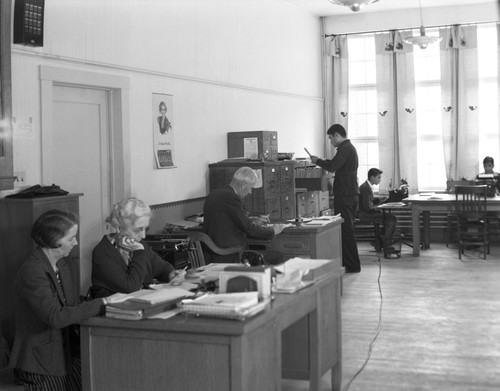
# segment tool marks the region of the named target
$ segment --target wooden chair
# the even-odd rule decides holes
[[[475,246],[482,245],[483,249],[484,259],[486,259],[486,255],[490,253],[490,244],[488,228],[487,203],[487,185],[480,185],[478,186],[455,186],[455,212],[457,228],[459,259],[468,246]]]
[[[355,218],[354,225],[355,236],[357,241],[363,241],[368,240],[378,253],[382,251],[383,244],[381,228],[379,223],[375,221],[363,222],[359,218]]]
[[[186,233],[190,239],[193,243],[193,247],[188,253],[189,260],[192,268],[197,268],[201,266],[205,265],[205,258],[203,250],[203,245],[216,254],[223,255],[238,254],[238,258],[240,259],[245,249],[241,246],[237,246],[226,248],[222,248],[216,245],[208,235],[200,231],[186,231]]]

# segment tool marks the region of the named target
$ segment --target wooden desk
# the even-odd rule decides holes
[[[432,196],[427,196],[413,195],[403,200],[403,202],[411,204],[412,216],[413,256],[420,256],[420,213],[422,213],[423,223],[423,230],[424,238],[423,242],[424,248],[430,248],[430,212],[435,211],[454,211],[455,194],[452,194],[437,193]],[[500,196],[488,198],[488,211],[500,211]]]
[[[258,245],[263,243],[283,253],[285,259],[296,257],[319,259],[331,259],[342,263],[341,227],[342,219],[339,220],[322,226],[300,225],[295,226],[284,229],[281,234],[274,236],[272,240],[266,241],[249,239],[250,249],[254,245]]]
[[[154,391],[163,389],[189,391],[205,390],[230,391],[277,391],[281,389],[281,378],[308,379],[310,383],[310,390],[320,391],[322,375],[332,369],[332,390],[341,390],[341,340],[340,279],[344,269],[338,265],[333,272],[321,277],[313,285],[293,294],[277,294],[269,309],[245,321],[239,321],[178,316],[167,320],[126,321],[99,317],[92,318],[81,324],[83,390],[129,391]]]

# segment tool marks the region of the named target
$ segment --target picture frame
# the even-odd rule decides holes
[[[152,117],[153,139],[153,147],[155,163],[155,168],[160,169],[175,168],[175,148],[174,137],[173,114],[173,95],[161,93],[152,93]]]

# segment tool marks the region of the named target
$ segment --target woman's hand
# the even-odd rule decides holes
[[[139,250],[144,250],[144,248],[143,244],[137,241],[134,238],[122,237],[118,239],[118,247],[131,252]]]
[[[112,295],[104,298],[104,303],[105,305],[119,303],[124,301],[127,300],[128,296],[127,294],[123,293],[116,293]]]
[[[171,284],[174,285],[180,285],[185,279],[186,271],[184,270],[173,270],[169,275],[169,279]]]

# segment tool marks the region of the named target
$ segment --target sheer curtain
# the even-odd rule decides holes
[[[348,132],[348,102],[349,98],[348,89],[349,84],[348,69],[348,48],[346,35],[339,35],[326,39],[326,92],[325,101],[326,101],[325,120],[326,130],[334,123],[342,124]],[[333,156],[334,149],[325,137],[325,157],[329,158]]]
[[[417,140],[415,106],[415,92],[413,46],[403,44],[404,37],[411,36],[411,32],[396,32],[392,31],[375,35],[377,80],[378,130],[378,136],[380,168],[384,173],[380,188],[387,188],[391,178],[395,187],[399,186],[401,178],[407,178],[410,186],[410,192],[418,191],[417,160]]]
[[[500,121],[500,23],[496,25],[497,39],[497,78],[498,108],[498,117],[497,117]],[[496,171],[498,171],[498,167],[497,166]],[[499,125],[499,130],[500,128],[500,123]],[[499,136],[499,140],[500,142],[500,138]]]
[[[440,34],[442,38],[440,50],[441,66],[441,98],[443,109],[442,123],[444,155],[447,180],[455,180],[461,178],[473,179],[479,171],[477,156],[479,152],[478,86],[479,87],[477,53],[477,26],[453,26],[440,29]]]

